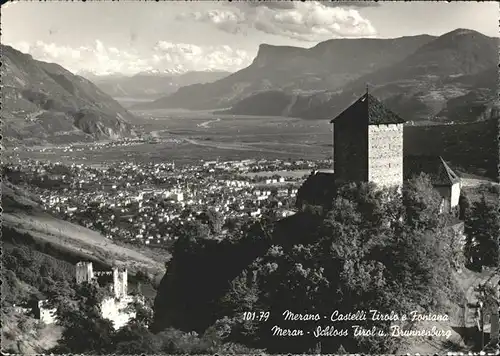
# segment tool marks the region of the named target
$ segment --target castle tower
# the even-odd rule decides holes
[[[119,281],[120,279],[119,271],[118,267],[113,267],[113,289],[115,298],[119,299],[121,296],[121,285]]]
[[[76,265],[76,280],[77,284],[79,284],[83,282],[91,282],[94,277],[93,270],[92,262],[78,262]]]
[[[122,271],[121,272],[121,281],[120,279],[121,285],[122,297],[126,297],[128,292],[128,287],[127,270],[126,268]]]
[[[365,94],[330,122],[334,124],[333,135],[333,147],[335,181],[341,184],[354,181],[373,182],[380,186],[402,186],[403,182],[403,126],[404,120],[388,109],[367,91]]]
[[[118,267],[114,267],[113,270],[113,287],[114,295],[116,299],[120,299],[126,296],[127,294],[128,283],[127,274],[127,269],[120,271]]]

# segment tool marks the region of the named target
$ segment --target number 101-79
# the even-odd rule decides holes
[[[248,320],[255,321],[253,320],[260,321],[267,321],[270,315],[270,312],[268,311],[265,312],[263,311],[259,312],[244,312],[243,315],[243,320]]]

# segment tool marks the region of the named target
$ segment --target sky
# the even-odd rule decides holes
[[[133,1],[63,2],[12,2],[1,6],[2,28],[0,43],[7,44],[40,60],[57,63],[75,73],[105,75],[116,73],[131,75],[141,72],[150,72],[206,70],[224,70],[233,72],[249,65],[255,57],[260,44],[284,45],[311,47],[319,42],[334,38],[391,38],[421,34],[440,35],[458,28],[472,29],[489,36],[499,36],[499,5],[494,2],[428,2],[308,1],[269,1],[253,2],[236,0],[232,2],[216,1],[181,1],[139,2]]]

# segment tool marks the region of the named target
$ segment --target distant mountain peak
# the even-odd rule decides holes
[[[44,142],[67,142],[86,141],[90,139],[114,138],[132,135],[132,128],[130,123],[133,119],[132,114],[126,110],[113,99],[98,89],[95,85],[81,77],[74,74],[57,64],[35,60],[30,56],[8,46],[0,46],[2,50],[2,82],[8,88],[3,97],[5,108],[3,114],[5,136],[12,140],[20,140],[24,143],[29,142],[37,144]]]
[[[184,67],[180,66],[176,66],[175,68],[166,69],[162,70],[156,69],[151,69],[139,72],[133,75],[134,76],[165,76],[180,75],[186,73],[187,71]]]
[[[478,35],[485,36],[485,35],[477,31],[469,29],[462,28],[458,28],[443,35],[444,36],[450,35],[451,36],[471,35]]]
[[[447,50],[454,50],[462,56],[468,54],[478,56],[480,52],[484,57],[485,49],[492,46],[492,38],[474,30],[459,28],[444,34],[418,49],[421,52],[429,52]]]
[[[229,72],[217,71],[203,71],[175,73],[159,71],[155,71],[141,72],[132,76],[121,75],[121,76],[95,78],[94,81],[101,90],[113,97],[123,97],[138,98],[154,100],[160,97],[174,92],[180,88],[187,85],[212,82],[230,74]]]
[[[457,29],[441,36],[421,35],[392,38],[333,39],[321,42],[310,48],[260,44],[256,57],[250,66],[210,84],[186,86],[168,96],[160,98],[151,103],[140,104],[142,108],[218,109],[232,107],[232,113],[267,115],[266,108],[273,113],[298,117],[328,117],[355,99],[368,82],[374,85],[376,95],[383,101],[390,99],[399,103],[393,109],[406,115],[407,107],[417,118],[426,117],[440,110],[448,98],[462,94],[465,89],[462,79],[457,79],[456,74],[475,75],[491,67],[497,62],[498,45],[494,39],[471,30]],[[444,89],[441,81],[455,78],[455,82]],[[316,93],[327,90],[328,95]],[[478,81],[470,77],[469,82]]]

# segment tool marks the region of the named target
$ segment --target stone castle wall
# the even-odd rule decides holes
[[[451,195],[450,199],[451,203],[451,208],[457,207],[459,205],[459,201],[461,189],[461,185],[460,183],[456,183],[452,185],[451,190]]]
[[[126,268],[125,270],[120,273],[121,277],[120,280],[122,287],[122,297],[124,297],[128,295],[128,276]]]
[[[459,201],[461,188],[460,183],[454,183],[451,187],[445,186],[435,186],[434,189],[440,194],[443,199],[442,211],[450,212],[454,208],[455,208],[459,205]]]
[[[333,130],[334,140],[334,147],[333,151],[334,155],[334,168],[335,180],[341,184],[344,182],[366,181],[368,177],[367,150],[367,124],[361,120],[340,120],[339,122],[335,122]]]
[[[113,287],[115,298],[121,298],[126,296],[128,292],[128,288],[127,271],[126,269],[122,271],[119,270],[118,267],[114,267],[113,270]]]
[[[79,284],[83,282],[87,282],[91,281],[94,277],[93,270],[92,262],[78,262],[76,266],[76,282]]]
[[[118,329],[123,326],[132,318],[136,316],[136,312],[129,312],[124,309],[134,300],[129,296],[121,299],[109,298],[104,299],[101,305],[101,314],[103,318],[107,319],[112,321],[115,329]]]
[[[46,300],[39,300],[37,306],[37,310],[35,310],[35,314],[38,314],[36,315],[40,320],[40,321],[46,324],[52,324],[56,322],[57,321],[56,308],[50,308],[46,307]]]
[[[368,180],[375,183],[380,186],[401,186],[403,183],[403,124],[391,125],[369,125],[368,130]]]

